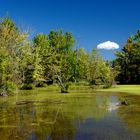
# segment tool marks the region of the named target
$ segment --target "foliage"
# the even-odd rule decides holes
[[[0,25],[0,88],[1,93],[15,92],[15,90],[19,88],[22,89],[33,89],[35,85],[37,87],[42,87],[46,84],[58,83],[61,88],[61,92],[68,92],[69,87],[71,84],[71,82],[78,82],[83,81],[87,82],[92,85],[101,85],[99,84],[111,85],[110,79],[111,73],[110,67],[103,59],[95,49],[90,53],[86,52],[83,48],[75,49],[74,46],[75,40],[71,32],[64,32],[61,30],[54,31],[54,30],[50,31],[48,35],[42,33],[35,35],[31,41],[26,38],[28,37],[27,32],[21,32],[19,28],[16,25],[11,19],[6,17],[1,20]],[[11,85],[14,85],[14,89]]]
[[[87,70],[88,70],[88,74],[87,76],[90,84],[93,85],[99,85],[103,84],[108,85],[110,84],[110,68],[108,64],[107,66],[107,64],[99,54],[97,51],[98,50],[93,49],[91,55],[90,53],[89,64]]]
[[[140,30],[139,29],[137,33],[136,34],[136,35],[129,37],[125,45],[121,51],[116,53],[117,58],[116,61],[116,66],[119,66],[119,74],[117,78],[120,83],[136,84],[140,83],[140,64],[139,66],[140,62]]]
[[[11,92],[11,85],[17,85],[21,82],[22,78],[20,76],[19,66],[20,60],[20,47],[23,46],[26,38],[26,33],[21,33],[14,22],[8,17],[4,18],[0,21],[0,80],[0,88],[3,90],[1,91],[7,94],[10,90]],[[9,84],[10,83],[12,84]]]

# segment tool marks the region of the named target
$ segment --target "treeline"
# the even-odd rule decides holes
[[[44,84],[48,84],[57,83],[61,86],[61,92],[67,92],[70,82],[74,82],[85,81],[90,84],[94,85],[101,84],[105,84],[109,85],[112,83],[111,70],[108,64],[106,63],[95,49],[90,53],[86,52],[83,48],[75,49],[74,44],[75,46],[75,40],[71,32],[63,32],[60,30],[54,31],[50,31],[49,35],[43,34],[37,34],[32,40],[28,40],[28,36],[27,32],[21,32],[19,28],[16,25],[11,19],[6,17],[1,19],[0,24],[0,94],[14,93],[20,89],[31,89],[36,86],[37,87],[44,86]]]
[[[93,49],[92,52],[87,52],[82,48],[75,49],[75,40],[71,32],[64,32],[61,30],[53,31],[55,30],[50,31],[49,34],[44,34],[40,33],[34,36],[35,37],[31,40],[28,39],[28,32],[22,32],[12,20],[8,17],[1,19],[0,24],[0,94],[5,95],[18,92],[18,89],[32,89],[35,87],[41,87],[48,84],[58,83],[61,88],[61,92],[68,92],[68,88],[71,82],[78,83],[82,81],[89,85],[104,85],[105,87],[109,87],[114,84],[116,79],[121,83],[139,83],[140,73],[140,45],[140,31],[133,37],[129,38],[126,44],[121,52],[116,52],[117,59],[112,62],[107,62],[101,57],[96,49]]]

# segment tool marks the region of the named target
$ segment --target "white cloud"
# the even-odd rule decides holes
[[[118,49],[119,47],[119,45],[117,43],[109,41],[105,42],[104,42],[97,45],[97,49],[102,49],[109,50]]]

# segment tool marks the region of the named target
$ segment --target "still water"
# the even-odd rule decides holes
[[[4,97],[0,98],[0,140],[140,140],[140,96],[133,96],[124,94],[116,93],[95,93],[93,92],[86,94],[86,90],[85,93],[80,94],[80,93],[69,95],[62,95],[58,98],[64,101],[62,102],[56,101],[48,102],[47,95],[42,98],[38,99],[37,102],[21,103],[21,105],[19,101],[28,98],[28,94],[25,98],[21,97],[16,98],[12,97],[11,99]],[[124,97],[128,102],[128,106],[120,105],[120,98]],[[30,99],[34,100],[34,96],[38,95],[33,95]],[[18,101],[19,103],[15,103]]]

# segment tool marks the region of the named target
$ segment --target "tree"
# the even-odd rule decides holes
[[[28,90],[33,89],[34,85],[34,78],[35,64],[34,57],[32,52],[33,52],[32,48],[31,48],[29,43],[27,41],[27,43],[20,47],[19,63],[19,67],[21,83],[20,85],[22,86],[19,88]]]
[[[106,61],[104,61],[102,57],[99,54],[97,50],[93,49],[91,55],[90,53],[88,68],[87,67],[88,71],[88,75],[87,78],[90,84],[93,85],[100,85],[102,84],[107,86],[111,86],[110,83],[110,69],[109,65],[107,65]]]
[[[56,80],[57,78],[59,82],[61,87],[61,92],[67,92],[68,88],[68,83],[71,77],[70,72],[70,64],[72,59],[70,59],[72,55],[72,48],[74,44],[74,39],[71,33],[68,32],[64,33],[60,30],[56,31],[51,31],[48,36],[51,49],[52,55],[49,57],[51,61],[50,68],[54,73]]]
[[[43,86],[43,84],[47,79],[47,70],[48,72],[47,64],[49,63],[47,58],[49,53],[49,42],[47,36],[48,35],[42,34],[38,34],[34,37],[33,42],[33,47],[34,63],[35,67],[34,70],[35,68],[34,73],[34,79],[36,84],[34,85],[39,86]]]
[[[77,66],[78,64],[77,73],[77,79],[76,77],[77,81],[79,81],[81,80],[86,81],[87,77],[87,71],[88,69],[87,68],[89,59],[89,55],[83,48],[79,48],[81,49],[77,50]]]
[[[137,34],[133,36],[129,37],[125,45],[121,51],[116,53],[117,58],[116,60],[116,64],[119,65],[120,69],[120,74],[119,72],[118,78],[119,82],[124,84],[126,83],[130,84],[134,83],[137,84],[135,83],[140,83],[139,78],[140,80],[140,64],[139,66],[140,62],[140,31],[138,30]]]
[[[19,49],[19,47],[23,45],[26,38],[26,33],[21,33],[14,22],[8,17],[4,18],[2,18],[0,22],[0,79],[1,79],[0,83],[1,93],[2,95],[6,95],[8,93],[13,93],[14,91],[17,87],[18,83],[19,83],[21,78],[19,78],[19,58],[18,54],[20,54]]]

